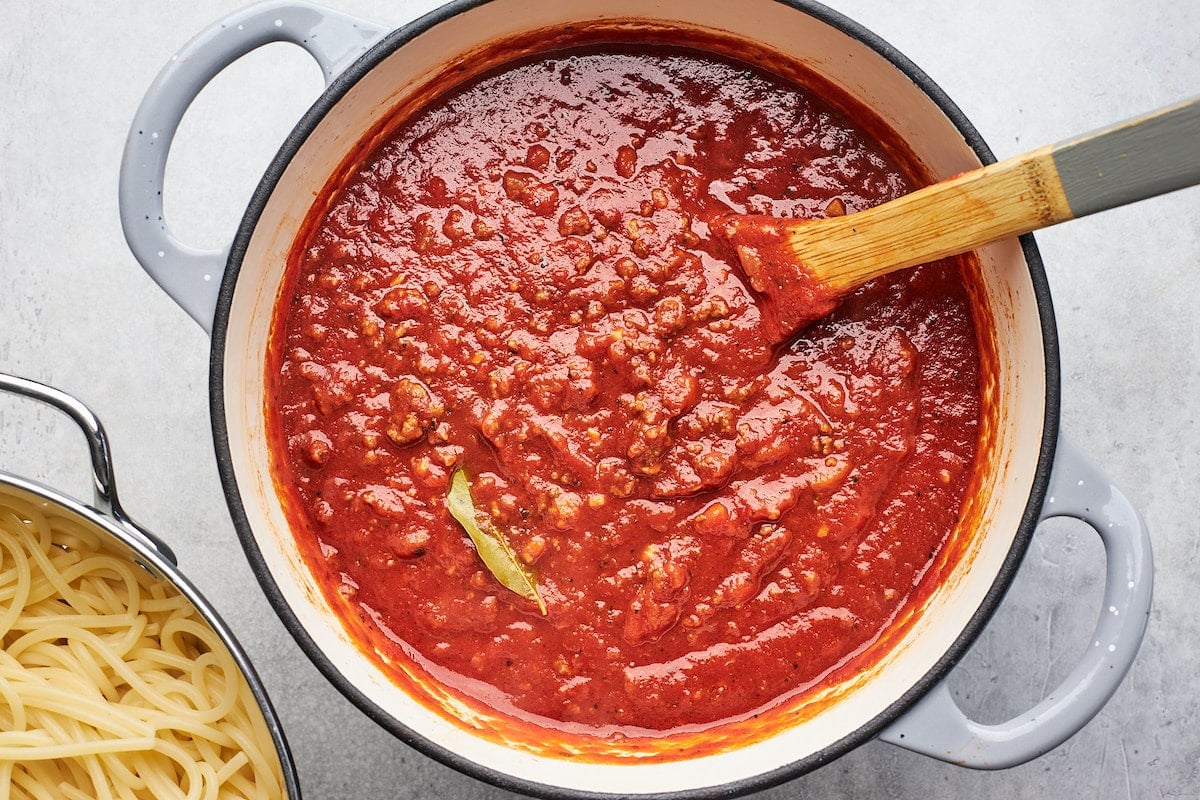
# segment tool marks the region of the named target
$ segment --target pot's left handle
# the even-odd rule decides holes
[[[163,187],[169,148],[185,112],[207,83],[231,63],[263,45],[286,41],[304,48],[320,65],[327,85],[386,30],[370,22],[302,2],[267,1],[231,14],[200,33],[170,59],[147,91],[130,128],[120,169],[119,210],[125,237],[136,258],[159,286],[210,334],[221,280],[230,246],[208,251],[189,246],[173,236],[163,216]]]
[[[170,547],[158,537],[135,522],[125,513],[118,500],[112,460],[107,435],[98,417],[81,401],[55,388],[21,377],[0,373],[0,390],[23,396],[56,408],[71,418],[84,434],[90,457],[95,509],[107,515],[173,563],[177,563],[176,557]]]
[[[1071,442],[1060,436],[1047,496],[1040,519],[1069,515],[1088,524],[1100,537],[1106,553],[1106,571],[1103,608],[1090,645],[1065,679],[1034,708],[1006,722],[985,725],[968,718],[954,701],[945,679],[880,734],[880,739],[941,760],[976,769],[1002,769],[1029,761],[1064,743],[1096,715],[1115,692],[1137,655],[1151,611],[1153,574],[1150,538],[1143,519],[1121,491]]]

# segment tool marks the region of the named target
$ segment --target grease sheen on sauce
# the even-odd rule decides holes
[[[772,345],[730,246],[709,232],[730,211],[814,217],[840,204],[851,212],[907,192],[910,181],[885,148],[812,93],[737,63],[683,49],[609,48],[561,53],[514,64],[441,99],[401,124],[322,200],[324,209],[297,244],[276,318],[269,377],[278,484],[287,499],[298,544],[323,590],[350,609],[345,622],[369,646],[425,664],[456,691],[514,716],[575,732],[666,731],[743,717],[810,690],[854,661],[917,594],[922,576],[955,524],[972,468],[979,425],[979,360],[969,301],[955,261],[932,265],[873,283],[783,348]],[[472,475],[474,497],[537,575],[547,613],[496,583],[444,506],[451,473],[460,465]]]

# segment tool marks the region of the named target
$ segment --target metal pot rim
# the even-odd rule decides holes
[[[156,579],[168,582],[184,596],[226,647],[247,683],[256,703],[261,711],[279,761],[287,797],[291,800],[299,800],[301,793],[297,769],[278,715],[257,672],[234,634],[205,596],[190,582],[177,565],[174,553],[156,537],[126,517],[115,500],[115,489],[108,484],[110,502],[106,504],[111,510],[108,514],[44,484],[0,469],[0,495],[15,493],[44,504],[58,514],[73,519],[88,528],[99,531],[133,561],[150,572]],[[79,410],[90,416],[86,407],[58,391],[21,379],[0,376],[0,388],[11,388],[10,383],[23,385],[21,393],[59,407],[74,418]],[[111,477],[111,469],[103,430],[93,416],[95,432],[83,427],[94,457],[101,452],[102,469]],[[73,409],[64,409],[57,401],[59,397],[73,400]],[[99,447],[94,432],[99,434]]]

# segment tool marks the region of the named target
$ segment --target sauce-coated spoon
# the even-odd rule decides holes
[[[865,282],[890,272],[958,254],[988,243],[1200,183],[1200,100],[1199,96],[1145,116],[958,175],[883,204],[848,215],[815,220],[788,219],[759,215],[731,215],[718,231],[733,243],[752,287],[765,297],[782,339],[832,311],[846,294]]]

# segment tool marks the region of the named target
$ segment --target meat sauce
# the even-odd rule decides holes
[[[267,376],[277,482],[307,564],[353,634],[386,663],[418,663],[456,694],[515,719],[564,731],[605,736],[704,729],[802,698],[835,677],[869,666],[873,644],[930,590],[928,571],[953,532],[971,478],[980,426],[980,359],[968,293],[957,260],[930,265],[871,283],[788,343],[774,342],[730,245],[714,232],[730,211],[802,217],[851,212],[904,194],[916,182],[898,152],[811,91],[738,61],[682,48],[607,45],[524,58],[459,88],[400,121],[322,196],[294,248],[277,310]],[[459,468],[469,476],[473,503],[533,577],[545,608],[501,585],[446,507],[451,478]]]

